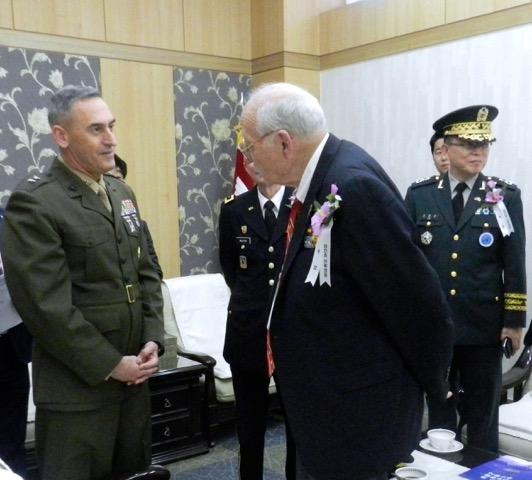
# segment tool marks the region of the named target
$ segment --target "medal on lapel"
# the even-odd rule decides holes
[[[307,228],[306,234],[304,238],[304,248],[315,248],[317,241],[317,237],[312,234],[312,230],[311,228]]]

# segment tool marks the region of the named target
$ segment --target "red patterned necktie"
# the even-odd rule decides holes
[[[303,203],[296,198],[293,203],[290,211],[286,233],[285,256],[287,252],[294,233],[295,227],[297,220],[302,208]]]
[[[285,257],[292,239],[298,217],[303,205],[303,203],[296,198],[293,203],[290,211],[286,233],[285,253]],[[266,338],[266,355],[268,375],[271,378],[275,370],[275,364],[272,351],[271,344],[271,338],[270,331],[268,328]]]

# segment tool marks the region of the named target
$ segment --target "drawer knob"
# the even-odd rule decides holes
[[[173,405],[171,401],[169,401],[171,400],[165,397],[164,402],[164,408],[171,408]]]
[[[171,428],[168,426],[166,426],[163,432],[163,435],[168,438],[171,437],[172,431],[171,433]]]

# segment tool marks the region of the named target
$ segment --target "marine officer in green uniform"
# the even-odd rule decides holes
[[[150,401],[147,380],[158,369],[158,358],[163,340],[162,301],[159,279],[149,260],[135,196],[125,183],[104,174],[114,167],[116,139],[113,129],[115,120],[108,106],[94,88],[66,86],[53,96],[49,116],[53,137],[61,152],[46,172],[23,181],[12,194],[7,205],[2,244],[7,283],[14,304],[35,339],[33,358],[34,399],[36,406],[36,454],[42,480],[90,480],[116,478],[147,468],[151,457]]]
[[[493,120],[498,114],[497,108],[487,105],[476,105],[454,111],[437,120],[433,126],[434,130],[443,132],[444,140],[441,153],[449,159],[450,167],[448,173],[414,183],[408,189],[406,202],[411,215],[417,225],[421,247],[429,261],[438,273],[451,307],[456,336],[450,378],[463,389],[463,395],[454,395],[444,404],[429,400],[429,428],[444,427],[457,430],[457,406],[461,415],[461,423],[467,424],[467,443],[489,450],[498,451],[498,408],[501,384],[501,345],[507,337],[516,352],[521,344],[526,312],[525,237],[520,189],[514,184],[496,177],[485,176],[482,172],[487,162],[490,146],[495,139],[491,129]]]

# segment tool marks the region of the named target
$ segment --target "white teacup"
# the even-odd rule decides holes
[[[426,471],[416,467],[402,467],[393,472],[398,480],[410,480],[414,479],[418,480],[423,479],[428,479],[428,475]]]
[[[455,433],[451,430],[438,428],[439,429],[432,429],[427,432],[428,439],[432,447],[438,450],[442,450],[443,451],[448,450],[452,447],[453,441],[455,437]]]

